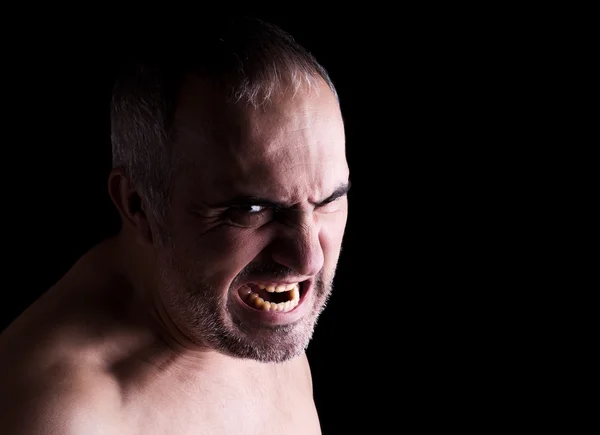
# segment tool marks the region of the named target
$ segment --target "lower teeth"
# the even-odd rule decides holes
[[[245,300],[247,304],[257,309],[265,311],[284,312],[290,311],[298,305],[299,301],[299,291],[297,287],[289,291],[291,298],[292,299],[285,302],[280,302],[278,303],[266,301],[257,294],[257,293],[250,291]]]

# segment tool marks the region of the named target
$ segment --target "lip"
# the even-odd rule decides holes
[[[311,280],[305,280],[300,283],[301,289],[301,293],[298,305],[288,312],[274,312],[261,310],[251,307],[244,302],[239,294],[239,286],[234,292],[234,307],[239,316],[248,322],[274,326],[279,325],[283,325],[293,323],[305,316],[309,309],[310,305],[309,301],[312,299],[313,288],[313,284]]]

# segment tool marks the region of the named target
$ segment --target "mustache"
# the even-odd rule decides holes
[[[292,269],[277,263],[254,263],[246,266],[238,275],[238,279],[244,279],[250,276],[255,275],[263,276],[266,275],[272,276],[274,278],[283,279],[289,277],[294,277],[298,275]]]

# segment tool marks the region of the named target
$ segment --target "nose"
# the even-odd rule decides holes
[[[308,277],[316,275],[322,269],[324,262],[324,254],[320,239],[320,228],[316,222],[310,217],[310,214],[303,214],[299,218],[300,221],[293,224],[282,225],[278,233],[277,239],[273,243],[271,252],[273,260],[293,270],[300,275]]]

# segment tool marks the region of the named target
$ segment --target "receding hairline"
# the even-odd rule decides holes
[[[175,158],[184,158],[186,162],[191,163],[187,159],[190,149],[186,145],[190,145],[189,139],[195,140],[192,148],[203,152],[204,147],[195,148],[202,144],[209,146],[220,146],[224,141],[237,140],[233,135],[245,135],[258,128],[256,115],[261,116],[275,108],[276,112],[283,113],[287,111],[286,106],[293,100],[314,99],[316,104],[328,106],[339,114],[339,118],[343,124],[340,105],[336,94],[331,89],[325,79],[318,77],[312,82],[304,82],[297,87],[292,85],[288,79],[284,79],[274,88],[272,97],[259,106],[226,99],[218,90],[211,86],[211,82],[191,72],[182,81],[180,95],[171,128],[171,137]],[[180,170],[180,162],[175,162]],[[182,143],[182,136],[187,138]]]
[[[336,92],[325,79],[316,72],[312,72],[309,76],[301,76],[299,71],[287,71],[280,75],[279,79],[273,82],[267,93],[263,93],[260,102],[250,101],[240,98],[235,98],[225,89],[219,87],[210,79],[192,70],[183,73],[176,98],[175,112],[179,112],[184,104],[188,103],[196,107],[201,107],[208,112],[222,108],[227,110],[234,114],[239,110],[250,109],[261,109],[288,99],[293,99],[299,96],[306,95],[319,97],[324,91],[332,96],[339,108],[339,100]]]

